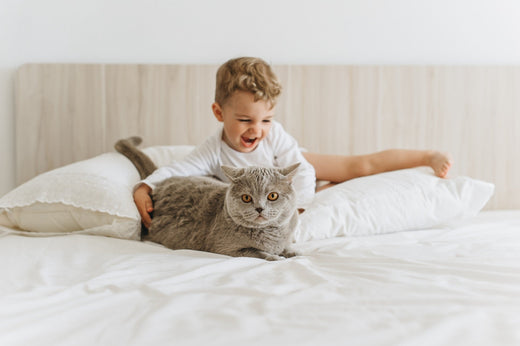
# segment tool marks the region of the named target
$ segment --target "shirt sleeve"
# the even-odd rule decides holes
[[[182,160],[172,162],[171,164],[159,168],[146,178],[138,183],[136,187],[144,183],[154,189],[157,184],[164,180],[174,176],[207,176],[214,175],[217,167],[218,167],[218,143],[215,143],[215,135],[204,143],[197,147]]]
[[[270,133],[272,142],[274,155],[275,155],[274,160],[277,167],[286,167],[298,162],[300,162],[297,173],[294,178],[293,185],[297,195],[297,202],[298,208],[305,209],[312,201],[315,195],[316,181],[315,171],[313,167],[303,156],[296,140],[284,130],[281,124],[274,122]]]

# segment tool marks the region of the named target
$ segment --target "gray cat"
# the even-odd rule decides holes
[[[290,182],[300,163],[284,168],[262,168],[258,167],[238,168],[222,166],[222,170],[232,183],[228,184],[209,177],[172,177],[158,184],[152,193],[154,211],[149,233],[144,239],[159,243],[171,249],[190,249],[217,253],[236,257],[241,256],[254,257],[269,260],[276,260],[297,255],[290,247],[293,232],[297,224],[298,213],[295,203],[295,193]],[[135,147],[141,143],[139,136],[117,141],[115,149],[131,160],[138,170],[142,180],[157,168],[148,156]]]

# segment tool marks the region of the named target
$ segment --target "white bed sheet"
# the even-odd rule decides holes
[[[484,212],[463,223],[442,228],[354,238],[338,238],[297,244],[304,256],[276,262],[247,258],[235,258],[187,250],[173,251],[154,244],[95,236],[76,235],[37,238],[6,234],[0,237],[0,345],[337,345],[520,345],[520,211]]]

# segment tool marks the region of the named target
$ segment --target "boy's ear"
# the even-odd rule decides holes
[[[219,122],[223,122],[223,120],[222,107],[216,102],[212,104],[212,110],[214,115]]]

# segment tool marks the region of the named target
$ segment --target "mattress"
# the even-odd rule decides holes
[[[29,237],[6,232],[0,236],[0,345],[344,345],[520,345],[520,210],[508,211],[485,211],[470,219],[431,229],[421,229],[373,236],[341,237],[297,243],[295,247],[304,255],[281,261],[273,262],[250,258],[237,258],[188,250],[169,250],[157,244],[99,236],[76,234],[48,237]]]

